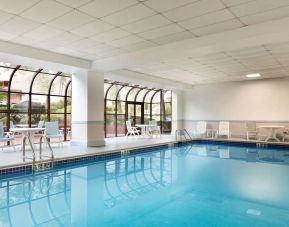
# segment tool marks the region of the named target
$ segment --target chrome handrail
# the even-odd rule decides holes
[[[180,135],[180,143],[181,142],[188,142],[192,140],[192,137],[191,137],[186,129],[178,129],[175,131],[175,135],[176,141],[179,141],[178,139],[178,135]],[[182,135],[184,138],[184,140],[182,140]]]

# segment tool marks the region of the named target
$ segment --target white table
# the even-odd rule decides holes
[[[276,140],[274,141],[280,142],[280,141],[276,136],[277,129],[278,130],[286,127],[284,126],[268,125],[269,126],[265,125],[267,126],[261,126],[257,127],[257,130],[262,129],[267,129],[265,130],[269,131],[269,133],[266,139],[265,140],[266,142],[271,139]]]
[[[27,138],[30,144],[32,150],[33,149],[35,148],[33,146],[34,142],[34,135],[35,133],[40,132],[46,130],[43,128],[11,128],[10,131],[14,133],[20,133],[22,136],[22,149],[24,152],[25,148],[25,141]]]
[[[143,137],[147,136],[151,136],[149,132],[149,128],[154,126],[155,125],[143,124],[137,124],[134,126],[141,128],[141,136]]]

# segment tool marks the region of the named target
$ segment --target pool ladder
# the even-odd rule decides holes
[[[175,131],[175,137],[177,142],[189,142],[193,140],[192,137],[191,137],[186,129],[179,129]]]
[[[39,156],[41,161],[43,157],[49,158],[50,159],[40,162],[36,162],[36,155],[34,147],[31,141],[29,136],[25,136],[23,139],[23,149],[22,147],[23,153],[23,162],[25,162],[25,159],[31,159],[33,163],[33,167],[32,165],[33,170],[38,170],[42,169],[51,168],[54,166],[54,153],[50,144],[47,140],[47,144],[50,152],[50,156],[44,155],[42,155],[42,144],[44,136],[41,136],[40,141],[40,154]],[[26,150],[25,146],[26,142],[26,138],[28,140],[30,147],[32,151],[32,157],[30,157],[26,156]]]

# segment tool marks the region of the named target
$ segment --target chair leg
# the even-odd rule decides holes
[[[10,141],[13,148],[14,152],[16,152],[16,149],[13,141]]]

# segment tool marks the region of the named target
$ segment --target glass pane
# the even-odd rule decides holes
[[[115,135],[115,115],[106,115],[106,137],[114,137]]]
[[[160,103],[160,98],[161,92],[157,92],[153,97],[152,103]]]
[[[164,112],[166,115],[171,115],[172,113],[172,104],[170,103],[165,103],[165,107]]]
[[[11,111],[14,112],[28,112],[29,104],[29,95],[25,94],[11,93]]]
[[[112,85],[108,83],[104,83],[104,98],[105,96],[105,95],[107,91],[107,89]]]
[[[157,121],[157,124],[160,125],[160,115],[155,115],[153,116],[152,117],[152,121]]]
[[[142,105],[137,105],[136,103],[136,109],[135,116],[136,116],[140,117],[142,114]]]
[[[48,119],[48,115],[46,114],[32,114],[31,117],[31,125],[32,127],[36,127],[39,121],[47,121]]]
[[[152,90],[154,91],[151,91],[147,94],[145,98],[145,102],[151,103],[149,102],[151,102],[151,99],[154,93],[155,95],[156,91]]]
[[[7,113],[0,113],[0,122],[3,122],[4,130],[7,131]]]
[[[170,91],[166,91],[164,95],[164,102],[171,102],[172,100],[172,92]]]
[[[162,131],[165,133],[170,133],[171,131],[171,120],[167,120],[169,121],[163,121],[162,124]]]
[[[150,104],[148,103],[144,103],[144,114],[146,115],[150,115]]]
[[[59,128],[62,129],[64,128],[64,116],[66,115],[62,114],[50,114],[50,121],[58,121],[59,124]]]
[[[4,90],[6,91],[8,90],[8,86],[10,78],[11,75],[14,69],[12,69],[0,67],[0,90]]]
[[[152,104],[152,115],[160,114],[160,104]]]
[[[150,119],[150,115],[144,115],[144,124],[149,124]]]
[[[118,90],[119,90],[121,86],[119,85],[113,85],[109,90],[106,98],[108,99],[115,100],[116,98],[116,94],[117,96]]]
[[[124,87],[120,90],[119,94],[118,99],[119,100],[125,101],[126,100],[126,96],[128,92],[131,88],[132,87],[126,87],[128,86]]]
[[[22,70],[17,70],[13,77],[11,84],[11,91],[22,92],[29,92],[30,90],[30,86],[33,78],[35,74],[35,72],[26,71]]]
[[[68,84],[71,79],[72,78],[60,76],[57,76],[55,80],[53,82],[51,89],[51,94],[54,95],[60,95],[65,96],[65,91]]]
[[[71,114],[67,114],[67,130],[70,131],[71,131]],[[70,140],[71,138],[71,133],[67,133],[66,140]]]
[[[117,101],[117,114],[125,114],[125,102]]]
[[[11,113],[10,115],[10,119],[14,124],[16,127],[20,125],[19,124],[29,125],[28,124],[28,114],[20,113]]]
[[[106,103],[106,113],[113,114],[115,113],[115,101],[111,101],[107,100]]]
[[[33,84],[32,91],[33,93],[48,94],[48,92],[51,80],[55,77],[54,75],[39,73],[36,77]]]
[[[60,97],[52,96],[50,98],[50,112],[53,113],[64,113],[64,97]]]
[[[146,89],[142,89],[144,90],[141,90],[137,96],[137,97],[136,101],[139,102],[143,102],[144,95],[149,91]]]
[[[132,124],[134,124],[134,114],[135,116],[134,111],[134,104],[128,104],[128,111],[127,116],[128,114],[128,119],[131,120]]]
[[[47,108],[47,101],[48,97],[43,95],[32,95],[32,101],[31,105],[32,109],[32,113],[38,114],[45,113],[46,113],[48,109]]]
[[[71,98],[67,98],[67,113],[71,113],[71,103],[72,99]]]
[[[136,88],[132,89],[129,93],[127,101],[135,101],[136,94],[139,92],[140,88]]]
[[[125,134],[125,115],[117,115],[117,136],[124,136]]]
[[[6,111],[8,109],[7,100],[7,95],[6,91],[4,94],[4,92],[0,92],[0,111]]]

